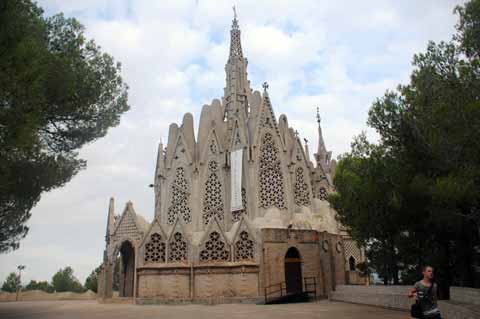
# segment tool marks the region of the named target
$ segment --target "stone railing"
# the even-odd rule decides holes
[[[48,293],[43,291],[37,290],[33,290],[29,291],[23,291],[18,294],[18,301],[33,301],[56,300],[96,300],[96,294],[89,290],[83,293],[66,292],[52,293]],[[12,293],[0,291],[0,302],[11,301],[16,301],[17,297],[16,293]]]
[[[338,301],[356,303],[382,307],[399,310],[408,311],[413,301],[407,297],[407,295],[412,286],[369,286],[347,285],[338,285],[335,291],[330,292],[329,299],[333,301]],[[480,318],[480,289],[476,289],[456,287],[451,287],[451,300],[447,301],[439,301],[439,307],[444,318],[449,319],[476,319]]]

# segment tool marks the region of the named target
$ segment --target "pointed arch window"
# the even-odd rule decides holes
[[[328,193],[325,187],[322,186],[318,189],[317,198],[321,200],[325,200],[325,202],[328,198]]]
[[[260,148],[259,174],[260,184],[259,182],[260,194],[260,207],[267,208],[274,206],[280,209],[285,209],[284,186],[283,174],[281,168],[279,155],[279,151],[276,145],[273,137],[271,133],[266,133],[262,139],[262,144]]]
[[[304,169],[301,167],[297,167],[295,171],[294,197],[295,203],[299,206],[306,206],[310,205],[310,196],[307,183],[305,181],[304,173]]]
[[[208,163],[208,177],[205,183],[205,193],[203,203],[203,222],[206,226],[215,215],[219,220],[223,220],[224,216],[224,207],[222,185],[217,173],[219,166],[216,161],[213,160]]]
[[[184,239],[182,234],[179,232],[175,232],[172,239],[169,244],[169,256],[168,258],[169,262],[179,262],[186,261],[188,252],[187,247],[187,243]]]
[[[182,218],[185,223],[190,223],[192,219],[191,215],[191,211],[188,203],[190,194],[189,191],[189,186],[187,180],[185,176],[185,170],[182,166],[175,169],[175,177],[172,186],[172,197],[171,204],[167,212],[167,224],[173,225],[178,215]]]
[[[162,236],[158,233],[153,233],[145,246],[145,252],[144,261],[147,263],[151,262],[156,263],[161,262],[165,262],[165,244],[162,240]]]
[[[253,240],[250,239],[249,236],[248,232],[244,231],[242,231],[239,235],[239,239],[236,241],[235,246],[235,260],[239,261],[244,260],[253,260],[254,258],[254,244]]]
[[[225,242],[223,242],[220,233],[216,231],[212,231],[209,236],[209,240],[207,240],[205,244],[205,248],[200,253],[200,262],[215,262],[228,261],[230,257],[230,253]]]

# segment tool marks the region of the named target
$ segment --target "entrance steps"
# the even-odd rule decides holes
[[[101,303],[116,304],[134,304],[134,300],[133,297],[112,297],[114,298],[109,298],[101,299],[97,300]]]
[[[289,294],[283,296],[275,297],[271,297],[266,301],[267,302],[263,301],[260,303],[266,305],[275,304],[298,303],[305,302],[314,301],[317,299],[311,296],[310,296],[308,292],[303,292],[299,293],[295,293]]]

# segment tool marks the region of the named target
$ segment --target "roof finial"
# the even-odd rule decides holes
[[[234,19],[235,22],[237,19],[237,14],[235,5],[233,5]]]
[[[317,107],[317,112],[316,119],[317,117],[317,122],[320,126],[321,118],[319,112],[319,107]]]
[[[269,89],[269,84],[266,82],[265,81],[262,85],[262,86],[264,89],[264,91],[267,91],[268,87]]]

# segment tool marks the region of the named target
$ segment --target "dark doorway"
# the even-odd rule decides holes
[[[356,261],[354,257],[352,256],[350,256],[349,261],[349,267],[350,271],[356,271]]]
[[[126,241],[122,243],[120,250],[121,263],[120,267],[119,290],[119,297],[133,297],[134,280],[135,264],[135,253],[133,247],[129,241]]]
[[[302,271],[301,266],[302,262],[301,257],[297,249],[291,246],[288,250],[285,256],[285,275],[286,289],[287,293],[302,293]]]

